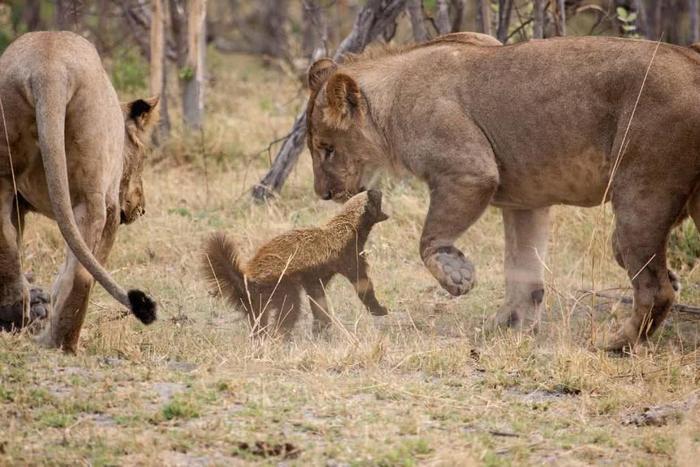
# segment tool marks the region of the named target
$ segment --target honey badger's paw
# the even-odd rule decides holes
[[[428,269],[438,281],[442,287],[452,295],[457,296],[463,295],[470,291],[474,286],[476,282],[474,265],[456,247],[442,247],[424,261]]]
[[[372,316],[376,316],[380,317],[388,315],[388,311],[387,308],[381,305],[377,305],[370,308],[370,313]]]

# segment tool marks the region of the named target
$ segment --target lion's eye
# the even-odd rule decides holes
[[[328,147],[324,147],[322,150],[323,160],[329,160],[335,153],[335,148],[330,146]]]

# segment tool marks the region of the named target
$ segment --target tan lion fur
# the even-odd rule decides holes
[[[506,297],[502,310],[494,316],[494,324],[535,329],[542,311],[548,230],[548,208],[555,203],[590,207],[611,201],[617,218],[613,242],[616,260],[625,268],[635,289],[635,311],[605,346],[613,350],[645,340],[662,323],[674,300],[675,277],[666,266],[666,243],[670,229],[687,211],[700,223],[700,56],[697,44],[689,48],[640,40],[594,37],[559,38],[499,46],[491,41],[446,36],[426,44],[390,50],[375,50],[338,64],[328,58],[316,62],[309,70],[310,97],[307,107],[307,140],[312,156],[315,190],[321,198],[341,201],[359,192],[378,170],[387,168],[423,179],[430,189],[430,205],[419,247],[425,266],[445,289],[455,295],[465,294],[477,283],[473,265],[453,244],[479,218],[489,204],[502,208],[506,241],[505,261]]]
[[[250,260],[245,263],[241,261],[238,246],[222,232],[213,235],[205,242],[203,264],[205,274],[214,292],[221,293],[235,308],[243,308],[255,333],[266,332],[289,332],[297,321],[300,309],[300,294],[303,289],[310,298],[310,303],[314,318],[314,329],[319,332],[330,324],[325,298],[325,285],[337,274],[343,275],[353,283],[360,298],[372,315],[385,315],[387,310],[376,301],[363,250],[372,227],[387,218],[381,209],[381,193],[376,191],[362,192],[350,199],[336,216],[319,228],[296,229],[277,236],[260,247]],[[269,318],[274,315],[274,322]]]
[[[150,323],[155,319],[155,303],[140,290],[126,291],[116,283],[102,265],[111,250],[119,224],[132,222],[144,213],[145,205],[141,176],[149,133],[157,119],[158,99],[138,100],[121,106],[94,46],[78,35],[68,32],[37,32],[23,35],[12,43],[0,57],[0,94],[5,120],[0,122],[0,327],[20,328],[32,314],[36,300],[20,270],[19,251],[24,213],[34,211],[55,220],[68,248],[66,262],[53,288],[53,310],[41,340],[46,345],[74,352],[87,307],[90,288],[96,280],[118,301],[132,310],[143,322]]]

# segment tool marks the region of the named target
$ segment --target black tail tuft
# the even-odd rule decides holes
[[[132,312],[139,320],[145,324],[150,324],[156,320],[156,311],[157,307],[156,302],[140,290],[131,290],[128,292],[128,296],[130,303],[130,307]]]

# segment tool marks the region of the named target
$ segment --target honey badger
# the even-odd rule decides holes
[[[289,333],[298,319],[302,288],[308,296],[314,319],[313,331],[315,335],[329,327],[330,323],[325,296],[325,285],[338,273],[352,282],[359,297],[373,316],[387,315],[387,309],[378,302],[368,272],[368,264],[362,252],[371,230],[375,224],[389,218],[381,209],[382,192],[371,190],[356,195],[345,203],[340,213],[321,227],[291,230],[272,239],[260,248],[251,259],[244,264],[239,255],[239,250],[235,243],[222,232],[215,233],[205,242],[203,259],[205,275],[216,293],[220,293],[234,306],[244,311],[255,334],[280,331],[284,334]]]

